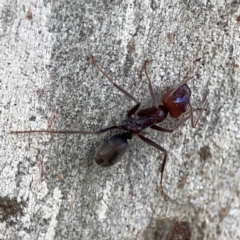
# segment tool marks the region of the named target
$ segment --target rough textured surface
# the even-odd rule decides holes
[[[1,21],[0,36],[1,120],[0,239],[172,239],[179,230],[173,227],[176,221],[190,226],[182,236],[190,236],[194,239],[239,239],[240,202],[239,198],[240,166],[240,110],[239,95],[240,72],[239,68],[240,12],[238,1],[149,1],[71,1],[54,2],[32,1],[5,2],[0,5]],[[163,182],[168,198],[164,198],[159,189],[159,169],[164,155],[136,138],[131,141],[129,150],[121,162],[113,167],[104,169],[94,165],[92,160],[96,150],[102,142],[113,134],[109,132],[100,136],[54,135],[40,134],[10,135],[10,130],[35,129],[86,129],[93,130],[119,122],[124,119],[126,111],[134,104],[110,84],[88,59],[93,54],[97,61],[115,81],[142,101],[151,105],[151,100],[144,75],[139,77],[144,59],[149,59],[149,73],[158,96],[181,80],[189,72],[196,77],[189,84],[192,90],[192,105],[200,106],[207,95],[210,103],[195,130],[188,123],[173,134],[166,134],[148,130],[148,136],[170,151]]]

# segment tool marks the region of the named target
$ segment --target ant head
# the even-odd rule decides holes
[[[191,95],[191,91],[187,84],[183,84],[183,85],[179,87],[176,90],[175,88],[171,89],[164,94],[162,98],[162,101],[163,103],[167,108],[172,118],[177,118],[181,115],[187,110],[187,106],[190,100]]]

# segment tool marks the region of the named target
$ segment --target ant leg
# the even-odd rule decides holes
[[[168,94],[169,97],[180,87],[186,83],[193,78],[194,78],[192,75],[191,77],[187,77],[184,79],[172,89],[170,91]]]
[[[179,126],[176,127],[172,129],[168,129],[161,127],[157,125],[152,125],[149,127],[155,130],[164,132],[173,133]]]
[[[147,80],[148,80],[148,85],[150,92],[154,107],[157,108],[158,108],[158,103],[154,92],[152,86],[151,81],[148,75],[146,66],[147,62],[147,60],[145,60],[143,66]]]
[[[161,167],[161,174],[160,185],[163,192],[165,194],[163,189],[162,182],[164,170],[168,154],[167,150],[166,150],[162,147],[151,140],[139,134],[137,136],[142,140],[148,144],[149,144],[154,147],[156,148],[164,153],[164,156],[163,161]]]
[[[134,113],[135,115],[135,113],[139,108],[140,106],[140,102],[138,103],[132,108],[127,112],[127,118],[130,118]]]
[[[121,87],[117,84],[106,74],[104,70],[102,70],[100,66],[96,63],[95,59],[92,55],[91,58],[93,63],[97,68],[114,86],[115,87],[122,92],[127,96],[138,104],[139,104],[139,102],[136,98]]]
[[[189,72],[193,72],[194,67],[195,69],[196,61],[194,61],[193,64],[193,66],[191,66],[189,71],[188,71],[186,75],[180,83],[171,90],[170,90],[168,95],[169,97],[179,88],[190,80],[194,78],[195,77],[191,76],[193,77],[189,76]]]
[[[197,119],[194,124],[193,113],[193,111],[197,110],[195,108],[194,110],[190,102],[189,103],[190,110],[191,124],[194,129],[197,124],[204,110],[205,109],[208,102],[207,98],[204,102],[202,107],[200,108],[201,110]]]
[[[156,108],[154,105],[153,107],[142,109],[138,111],[137,116],[139,116],[139,117],[148,115],[152,114],[156,112]]]
[[[161,127],[157,125],[152,125],[149,127],[155,130],[165,132],[172,133],[176,130],[189,119],[190,115],[188,115],[188,116],[180,120],[180,122],[172,129],[168,129]]]
[[[205,108],[208,102],[207,98],[204,102],[203,106],[200,108],[193,108],[189,102],[190,110],[190,114],[188,110],[187,114],[189,114],[189,115],[180,120],[180,122],[172,129],[168,129],[161,127],[157,125],[152,125],[149,127],[155,130],[165,132],[172,133],[183,124],[190,118],[191,120],[191,124],[194,129],[196,126]],[[194,124],[193,114],[193,111],[196,111],[199,110],[201,111],[197,119]]]
[[[14,134],[31,133],[47,133],[64,134],[100,134],[113,129],[119,129],[120,127],[115,125],[113,126],[112,126],[98,130],[99,131],[65,131],[59,130],[61,131],[53,130],[32,130],[16,131],[12,131],[9,133]]]

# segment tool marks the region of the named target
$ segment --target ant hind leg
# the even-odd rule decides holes
[[[116,125],[108,127],[95,131],[81,131],[75,130],[77,131],[56,130],[30,130],[16,131],[12,131],[9,133],[14,134],[31,133],[44,133],[65,134],[100,134],[108,131],[114,129],[119,129],[120,127]]]

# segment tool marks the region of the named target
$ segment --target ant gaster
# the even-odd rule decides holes
[[[149,127],[154,130],[171,133],[184,123],[187,119],[191,118],[191,124],[193,128],[196,126],[207,103],[207,99],[203,104],[202,108],[194,109],[190,103],[191,91],[186,83],[194,77],[187,77],[176,86],[165,93],[162,98],[163,105],[158,105],[146,67],[147,61],[145,61],[143,66],[148,83],[148,86],[153,103],[153,106],[145,109],[138,110],[140,106],[140,102],[136,98],[114,82],[96,62],[93,56],[91,58],[93,63],[100,72],[119,90],[136,103],[136,105],[128,111],[126,119],[119,125],[114,125],[95,131],[79,131],[35,130],[15,131],[11,131],[12,134],[29,133],[46,133],[69,134],[98,134],[106,132],[113,129],[118,129],[124,131],[121,133],[113,136],[102,145],[95,155],[94,160],[96,164],[105,167],[111,166],[117,163],[125,153],[128,147],[128,141],[134,135],[138,136],[140,139],[163,152],[164,156],[161,168],[161,176],[160,185],[162,189],[163,174],[168,154],[168,152],[161,146],[151,140],[140,134],[142,130]],[[166,129],[157,125],[159,123],[165,120],[168,112],[172,118],[177,118],[187,111],[188,105],[190,109],[184,118],[180,120],[178,124],[172,129]],[[194,124],[193,113],[194,110],[202,110]]]

